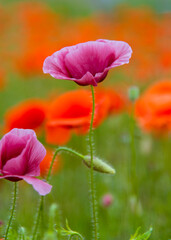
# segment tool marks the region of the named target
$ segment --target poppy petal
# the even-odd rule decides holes
[[[39,179],[33,177],[27,176],[23,176],[23,181],[24,179],[27,183],[32,185],[33,187],[39,194],[44,196],[45,195],[49,193],[50,193],[52,186],[49,184]]]

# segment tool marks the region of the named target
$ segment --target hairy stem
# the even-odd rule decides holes
[[[90,154],[91,160],[90,177],[90,182],[91,202],[92,212],[93,236],[93,240],[97,240],[99,238],[98,227],[98,219],[96,199],[95,184],[94,179],[93,162],[93,124],[95,109],[95,99],[94,90],[93,86],[91,86],[92,96],[92,111],[90,127],[89,132],[89,140]]]
[[[84,159],[84,156],[76,151],[72,149],[65,147],[58,147],[55,152],[52,160],[51,163],[48,173],[46,180],[49,181],[53,165],[56,157],[59,152],[63,151],[71,153],[79,157]]]
[[[11,226],[15,211],[16,204],[17,192],[17,182],[14,182],[14,186],[13,197],[13,203],[11,211],[11,213],[8,224],[6,230],[5,236],[5,240],[9,239],[8,238],[9,231]]]
[[[41,214],[43,209],[43,205],[44,197],[42,196],[40,197],[40,201],[39,205],[36,219],[33,232],[32,239],[33,240],[35,240],[37,233],[37,231],[38,227]]]
[[[58,147],[55,152],[52,159],[48,173],[46,180],[48,182],[49,182],[53,166],[54,162],[56,157],[59,152],[64,151],[71,153],[83,159],[84,159],[84,156],[76,151],[72,149],[65,147]],[[32,240],[35,240],[36,237],[39,224],[40,218],[43,213],[43,208],[44,196],[41,196],[40,200],[40,204],[39,205],[36,219],[33,231]]]

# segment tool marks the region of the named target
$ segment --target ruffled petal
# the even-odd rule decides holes
[[[94,76],[93,78],[93,75],[89,72],[88,72],[80,79],[74,81],[79,85],[83,86],[90,85],[97,86],[97,82],[96,81]]]
[[[44,73],[48,73],[55,78],[59,79],[63,79],[75,81],[77,84],[85,86],[86,85],[90,85],[97,86],[97,83],[103,81],[107,74],[109,69],[122,65],[129,62],[129,58],[131,57],[132,51],[131,47],[127,43],[120,41],[113,41],[100,39],[96,41],[91,41],[64,48],[54,53],[53,55],[46,58],[44,64],[43,69]]]
[[[26,174],[25,173],[27,169],[27,150],[25,147],[22,152],[16,157],[14,157],[7,161],[5,165],[4,165],[2,170],[3,172],[7,172],[11,174],[20,175]]]
[[[16,169],[17,170],[16,174],[22,174],[24,171],[25,170],[23,160],[24,160],[23,156],[24,154],[23,152],[25,148],[25,141],[21,138],[18,136],[13,134],[14,131],[12,131],[4,136],[1,140],[0,143],[0,168],[5,171],[9,171],[9,173],[12,166],[13,170],[12,171]],[[15,163],[15,159],[18,159],[18,162],[13,167],[13,160]],[[21,156],[21,158],[19,157],[17,156]],[[12,174],[14,173],[13,171]]]
[[[32,176],[36,176],[40,175],[40,163],[44,158],[46,154],[46,151],[43,145],[37,140],[35,132],[33,130],[23,129],[12,129],[11,131],[4,136],[0,142],[0,169],[7,174],[18,175],[23,175],[28,174]]]
[[[70,74],[73,78],[78,79],[82,78],[87,72],[90,72],[94,77],[97,72],[103,72],[105,68],[109,66],[115,59],[115,55],[113,51],[111,49],[110,45],[102,42],[96,41],[89,41],[89,42],[78,44],[71,48],[70,49],[69,53],[66,55],[65,60],[65,64]]]
[[[23,176],[23,181],[24,179],[27,183],[32,185],[33,187],[39,194],[44,196],[45,195],[49,193],[50,193],[50,192],[52,188],[53,187],[49,184],[39,179],[32,177],[27,176]]]
[[[67,79],[71,77],[68,72],[65,65],[64,59],[69,50],[69,48],[64,48],[56,52],[50,56],[45,59],[43,66],[43,71],[44,73],[48,73],[55,78],[60,79]]]
[[[27,138],[31,135],[36,137],[36,135],[34,131],[30,129],[23,129],[25,130],[18,128],[13,128],[10,132],[5,135],[6,137],[8,134],[12,134],[15,135],[19,137],[21,137],[25,139],[26,136]]]
[[[27,183],[32,185],[35,190],[41,195],[43,195],[43,196],[51,192],[52,187],[51,185],[47,183],[42,180],[32,177],[28,176],[12,175],[2,175],[4,176],[0,176],[0,179],[6,179],[10,181],[17,182],[15,181],[23,180],[27,182]]]
[[[44,158],[46,154],[46,150],[42,144],[38,141],[36,137],[32,137],[28,145],[27,146],[27,152],[26,150],[28,162],[27,165],[27,169],[25,174],[28,174],[34,176],[39,176],[40,174],[40,163]]]
[[[56,145],[62,145],[66,144],[69,140],[71,136],[71,130],[69,128],[62,126],[59,125],[54,123],[55,122],[48,122],[46,125],[46,139],[47,143],[53,144]]]
[[[125,64],[129,63],[129,59],[130,59],[132,54],[132,50],[130,46],[126,42],[120,41],[113,41],[109,40],[99,39],[98,42],[102,42],[107,44],[113,52],[115,56],[115,58],[113,62],[108,66],[105,68],[108,70],[115,67]]]

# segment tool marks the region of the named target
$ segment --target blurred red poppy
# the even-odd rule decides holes
[[[163,80],[165,81],[160,81],[154,84],[146,90],[144,94],[136,101],[135,110],[135,116],[141,128],[146,131],[150,131],[158,133],[163,134],[167,133],[171,131],[171,80]]]
[[[31,75],[38,74],[42,73],[42,65],[44,60],[46,56],[50,54],[56,49],[57,41],[57,37],[59,30],[60,22],[59,24],[59,19],[58,15],[53,12],[47,5],[41,2],[34,3],[34,7],[31,2],[21,2],[15,4],[15,10],[13,10],[13,24],[12,28],[17,28],[17,35],[15,31],[15,39],[17,47],[14,53],[12,59],[13,59],[15,68],[23,74],[27,75]]]
[[[65,93],[54,100],[49,107],[47,118],[46,127],[46,139],[48,143],[55,144],[64,144],[68,142],[71,136],[72,131],[78,134],[84,134],[88,132],[90,123],[92,108],[92,99],[91,92],[87,90],[75,90],[77,91],[72,91]],[[96,101],[95,110],[95,116],[93,126],[96,127],[100,125],[107,115],[109,111],[110,104],[109,99],[107,95],[100,92],[95,92],[95,103]]]
[[[4,70],[0,68],[0,88],[1,90],[4,86],[5,82],[5,71]]]
[[[20,103],[9,109],[7,111],[5,115],[5,130],[6,132],[14,128],[19,128],[28,129],[39,130],[42,125],[43,124],[46,117],[46,105],[44,101],[42,100],[35,99],[31,99]]]
[[[99,94],[101,91],[101,94],[106,95],[109,99],[109,106],[110,104],[108,112],[110,114],[114,114],[118,113],[123,110],[126,106],[126,99],[124,95],[118,92],[111,86],[112,87],[102,88],[98,88],[97,91]]]

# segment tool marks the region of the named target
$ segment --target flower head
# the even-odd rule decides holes
[[[126,100],[125,96],[114,89],[113,86],[109,86],[111,87],[103,88],[98,88],[96,92],[96,93],[100,94],[101,93],[102,95],[106,95],[108,97],[110,105],[109,108],[109,114],[116,114],[120,112],[126,108]]]
[[[7,132],[14,128],[19,128],[28,129],[39,130],[42,125],[45,119],[46,115],[46,105],[44,101],[36,99],[31,99],[26,101],[25,101],[11,108],[6,112],[5,117],[5,129]]]
[[[11,181],[15,181],[24,180],[28,183],[32,185],[35,190],[41,195],[47,195],[51,190],[51,185],[34,177],[40,175],[40,163],[46,155],[46,151],[43,145],[37,140],[35,132],[33,130],[17,129],[13,129],[3,137],[0,141],[0,179],[4,178]]]
[[[72,132],[79,134],[85,134],[88,132],[91,118],[92,104],[92,100],[91,91],[85,90],[77,90],[71,91],[65,93],[58,97],[50,104],[49,109],[47,116],[46,129],[46,139],[48,143],[55,144],[65,144],[69,141]],[[104,120],[108,113],[110,106],[110,104],[108,96],[102,92],[97,91],[95,94],[96,103],[95,108],[95,116],[93,126],[96,127]]]
[[[57,79],[63,79],[75,81],[78,85],[90,85],[97,86],[98,83],[104,80],[107,75],[108,71],[112,68],[128,63],[132,53],[132,49],[127,43],[120,41],[113,41],[100,39],[100,40],[86,42],[84,43],[79,43],[79,44],[61,49],[45,59],[43,67],[43,72],[48,73],[53,77]]]
[[[170,80],[166,80],[164,81],[160,81],[154,84],[144,92],[144,94],[136,101],[135,110],[135,115],[138,122],[141,128],[146,131],[150,131],[161,134],[170,132],[171,130],[171,82]]]

